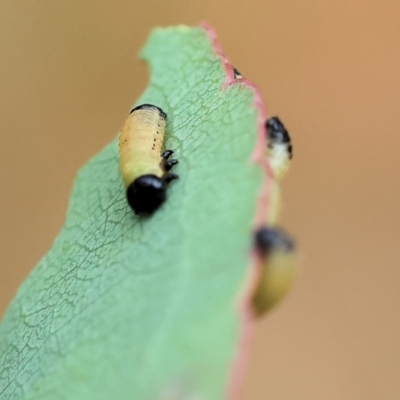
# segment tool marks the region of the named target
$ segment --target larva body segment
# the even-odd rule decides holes
[[[120,140],[120,166],[126,189],[136,179],[141,176],[147,174],[154,175],[161,179],[165,172],[162,166],[161,150],[164,140],[166,121],[166,114],[154,106],[153,107],[136,109],[132,110],[121,131]]]

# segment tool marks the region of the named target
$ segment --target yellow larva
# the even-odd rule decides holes
[[[120,159],[120,167],[126,190],[127,198],[129,204],[136,214],[141,213],[152,213],[165,201],[167,185],[171,180],[178,178],[178,175],[167,172],[179,162],[175,159],[167,161],[169,157],[173,154],[172,150],[161,152],[164,141],[167,114],[160,108],[151,104],[142,104],[132,110],[121,130],[119,139]]]
[[[259,282],[252,299],[254,309],[257,315],[261,315],[267,312],[284,298],[293,286],[297,270],[297,259],[295,245],[293,239],[281,229],[274,227],[262,227],[255,234],[255,248],[261,260],[261,266],[262,270]]]

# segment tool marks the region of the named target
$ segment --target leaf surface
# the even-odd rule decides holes
[[[203,28],[179,27],[154,29],[141,55],[151,67],[151,82],[136,104],[149,103],[159,106],[168,114],[165,148],[174,150],[180,164],[173,169],[181,178],[170,185],[167,202],[150,217],[136,217],[128,207],[119,168],[118,139],[113,141],[80,171],[75,183],[65,224],[51,249],[21,286],[0,327],[0,399],[166,399],[224,399],[241,334],[240,297],[251,263],[252,232],[259,194],[264,178],[264,170],[250,159],[258,141],[260,112],[256,105],[257,91],[243,80],[234,81],[231,68],[220,54],[214,38]]]

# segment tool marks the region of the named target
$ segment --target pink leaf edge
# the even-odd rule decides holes
[[[226,73],[226,79],[221,89],[223,90],[234,84],[240,84],[251,88],[254,92],[254,106],[258,113],[257,121],[258,127],[257,142],[249,161],[259,165],[264,172],[262,185],[257,198],[256,210],[253,221],[253,231],[267,223],[266,218],[269,205],[270,193],[274,177],[270,166],[265,154],[266,144],[265,121],[267,117],[266,108],[262,99],[260,89],[246,78],[235,79],[232,65],[229,61],[228,57],[223,53],[222,48],[215,31],[207,22],[201,22],[200,27],[205,30],[212,44],[215,54],[220,58]],[[229,377],[226,389],[226,400],[238,400],[240,397],[241,389],[249,356],[250,348],[254,335],[256,318],[251,305],[251,298],[257,285],[261,272],[261,261],[254,249],[251,254],[250,264],[247,270],[247,275],[238,296],[237,307],[240,314],[240,330],[238,346],[230,367]]]

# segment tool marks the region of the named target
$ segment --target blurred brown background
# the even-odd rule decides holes
[[[4,311],[20,283],[51,245],[63,222],[73,179],[78,169],[114,137],[131,106],[147,85],[148,69],[135,58],[153,26],[183,23],[195,26],[204,19],[216,29],[225,52],[240,72],[260,87],[271,114],[279,114],[291,131],[294,144],[294,162],[283,188],[285,204],[283,223],[298,239],[302,253],[302,269],[295,291],[281,307],[258,325],[243,395],[244,400],[398,399],[400,395],[400,257],[398,240],[400,224],[400,122],[400,1],[313,0],[225,2],[221,0],[187,1],[66,1],[44,0],[37,2],[2,0],[0,4],[0,97],[1,107],[0,188],[0,314]]]

